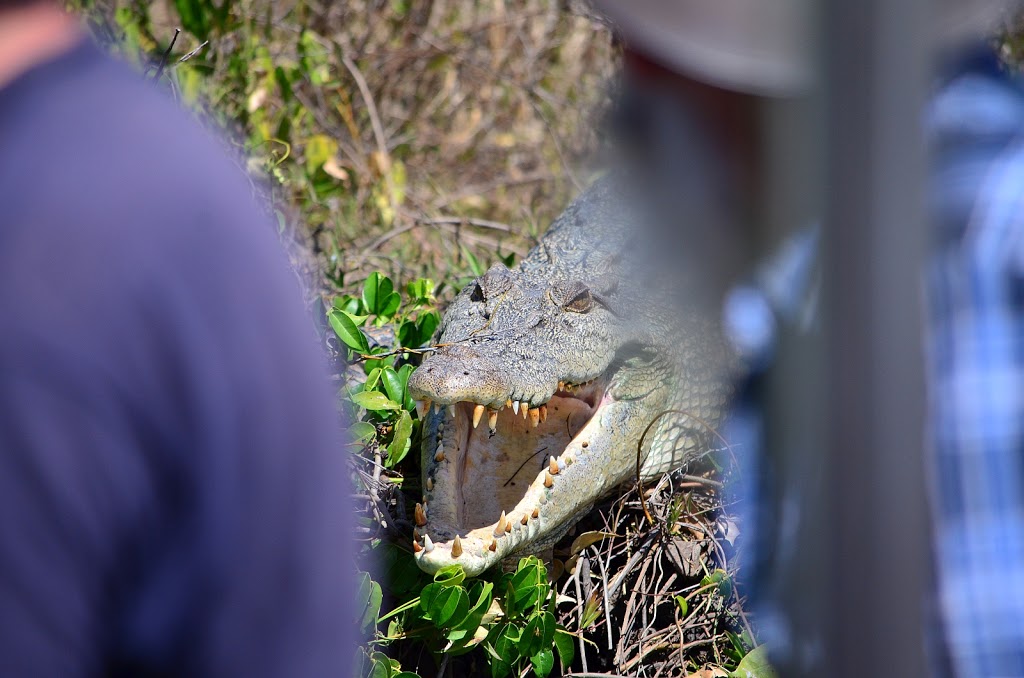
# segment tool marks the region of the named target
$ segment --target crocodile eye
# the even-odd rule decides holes
[[[588,287],[582,287],[573,289],[571,295],[563,306],[564,310],[576,313],[588,313],[594,307],[594,299]]]

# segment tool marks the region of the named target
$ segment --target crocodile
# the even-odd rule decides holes
[[[423,495],[414,512],[413,548],[418,566],[429,573],[456,562],[473,576],[508,558],[547,549],[598,501],[637,476],[637,447],[643,437],[640,476],[647,480],[683,465],[707,450],[729,399],[737,364],[712,313],[678,306],[677,278],[645,264],[637,214],[631,211],[621,183],[608,176],[584,191],[554,222],[532,250],[511,270],[498,262],[459,292],[444,314],[432,349],[408,380],[409,394],[421,404]]]

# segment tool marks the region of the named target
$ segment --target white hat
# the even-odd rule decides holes
[[[787,96],[804,90],[813,82],[815,6],[810,0],[592,0],[594,7],[611,21],[623,39],[636,50],[683,74],[719,87],[763,96]],[[984,35],[1017,4],[1017,0],[932,0],[936,8],[934,35],[937,45],[947,46]]]

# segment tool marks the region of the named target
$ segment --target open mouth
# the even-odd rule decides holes
[[[601,376],[582,384],[560,384],[547,403],[534,404],[506,401],[505,406],[495,410],[473,402],[462,401],[438,408],[425,401],[424,440],[434,441],[424,445],[424,503],[416,506],[414,548],[421,561],[441,566],[450,562],[461,562],[471,574],[486,567],[474,565],[514,551],[516,545],[549,531],[558,521],[544,519],[563,494],[572,495],[571,478],[577,455],[587,450],[591,423],[607,400],[607,380]],[[565,508],[574,501],[567,499]]]

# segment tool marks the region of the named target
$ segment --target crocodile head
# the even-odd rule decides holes
[[[472,576],[511,556],[538,551],[556,541],[593,503],[636,474],[637,444],[647,426],[668,408],[679,405],[712,421],[726,395],[707,355],[707,333],[686,331],[683,323],[669,329],[648,302],[653,297],[622,275],[622,240],[630,231],[621,214],[611,209],[607,188],[599,184],[576,201],[552,227],[539,246],[513,271],[497,264],[461,291],[447,310],[433,351],[409,379],[411,397],[425,402],[422,451],[424,497],[415,510],[414,548],[419,566],[429,572],[457,562]],[[646,477],[677,465],[702,439],[691,427],[667,417],[647,437],[643,457]],[[666,340],[690,358],[690,368],[679,369],[665,347]]]

